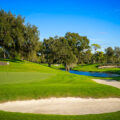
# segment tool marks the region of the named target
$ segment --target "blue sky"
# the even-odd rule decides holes
[[[50,36],[56,36],[54,35],[63,36],[67,32],[74,32],[78,33],[82,36],[87,36],[89,39],[91,44],[94,43],[100,44],[102,46],[102,50],[109,46],[120,46],[120,0],[0,0],[0,8],[6,10],[4,11],[9,11],[9,10],[14,14],[19,15],[19,14],[25,17],[26,19],[26,23],[28,22],[37,26],[40,32],[40,39],[42,42],[43,38],[47,38]]]

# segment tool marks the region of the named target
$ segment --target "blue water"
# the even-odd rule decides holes
[[[88,76],[101,77],[114,77],[115,75],[116,74],[107,73],[93,72],[87,72],[79,71],[71,70],[68,72],[75,74]]]

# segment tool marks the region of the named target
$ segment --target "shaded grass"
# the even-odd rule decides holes
[[[120,118],[120,112],[116,112],[110,113],[101,114],[85,115],[51,115],[35,114],[28,114],[18,113],[6,112],[0,111],[0,120],[119,120]]]

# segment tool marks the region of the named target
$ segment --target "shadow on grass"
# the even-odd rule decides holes
[[[120,75],[120,70],[107,70],[107,72],[111,73],[118,74]]]
[[[22,60],[16,59],[4,59],[0,58],[0,61],[4,61],[15,62],[15,63],[24,62]]]

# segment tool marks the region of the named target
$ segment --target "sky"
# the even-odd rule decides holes
[[[120,48],[120,0],[0,0],[0,9],[3,9],[8,12],[9,11],[16,15],[21,15],[26,18],[25,19],[26,23],[30,22],[29,23],[37,26],[39,31],[40,31],[40,38],[41,42],[44,38],[52,37],[57,35],[60,36],[64,36],[66,32],[73,32],[78,33],[82,36],[87,36],[90,41],[90,44],[97,43],[95,44],[100,44],[102,48],[101,50],[103,50],[108,47],[110,46],[114,48],[115,46],[119,46]]]

